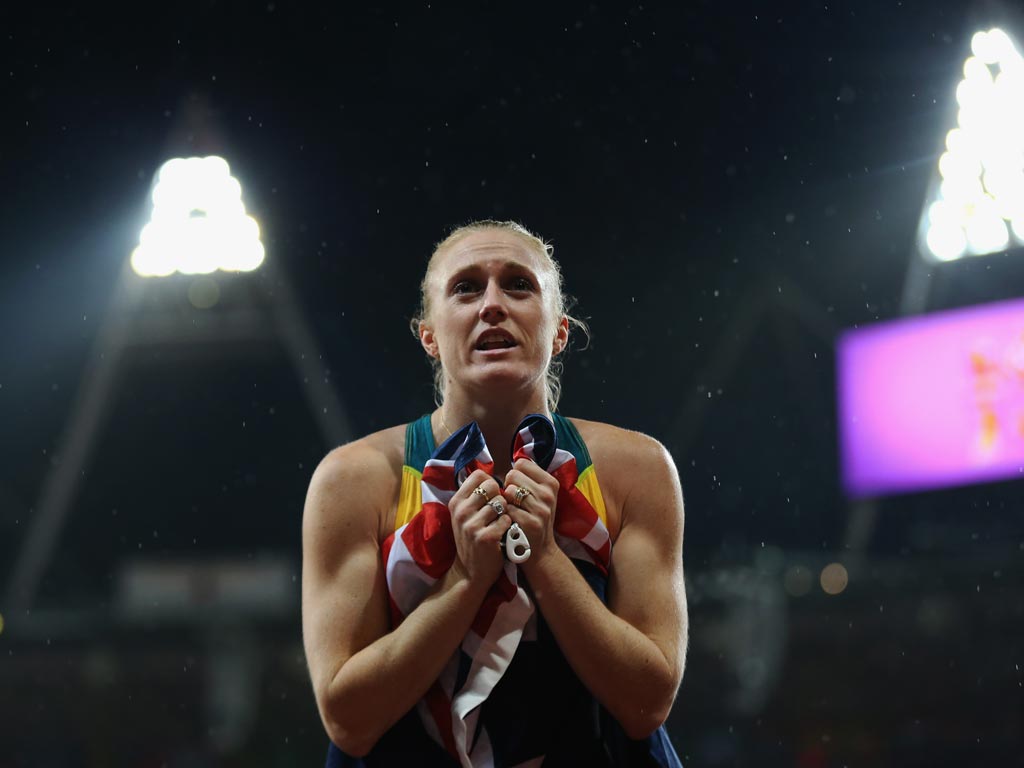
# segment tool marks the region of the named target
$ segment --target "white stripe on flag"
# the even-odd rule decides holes
[[[406,546],[401,534],[405,531],[406,524],[396,531],[386,567],[386,581],[391,595],[403,616],[408,616],[425,597],[436,580],[419,567]]]
[[[422,501],[424,504],[430,502],[440,503],[447,506],[454,495],[455,491],[442,490],[430,485],[425,482],[421,482],[421,491]]]
[[[591,563],[595,563],[593,556],[578,540],[568,537],[555,533],[556,543],[570,559],[576,559]]]
[[[562,449],[556,449],[550,464],[549,465],[547,471],[552,474],[559,468],[569,461],[574,460],[574,456],[570,453]]]
[[[609,539],[609,535],[607,530],[600,518],[598,518],[590,531],[580,541],[594,550],[600,550]]]

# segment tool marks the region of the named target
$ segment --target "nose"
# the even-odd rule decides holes
[[[494,281],[489,281],[483,295],[479,315],[482,321],[490,324],[494,324],[503,321],[507,316],[507,308],[505,304],[506,297],[499,284]]]

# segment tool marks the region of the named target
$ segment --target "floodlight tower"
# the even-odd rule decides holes
[[[13,568],[4,606],[9,616],[22,616],[31,606],[69,512],[82,474],[118,388],[118,372],[127,351],[174,348],[187,352],[212,345],[237,345],[243,342],[269,342],[283,347],[298,375],[307,404],[327,447],[351,440],[352,433],[345,408],[329,384],[318,347],[284,273],[266,258],[257,222],[245,212],[240,186],[223,157],[172,158],[161,167],[154,179],[150,217],[140,234],[139,244],[124,265],[114,296],[81,380],[54,462],[45,478],[30,526]]]
[[[901,316],[925,313],[935,271],[961,259],[983,257],[1024,246],[1024,59],[1010,34],[998,26],[974,32],[950,110],[956,122],[946,134],[943,147],[933,171],[904,278],[900,307]],[[869,498],[851,502],[845,541],[846,548],[860,552],[872,535],[877,514],[877,502]]]
[[[993,254],[1024,245],[1024,62],[1019,49],[1006,31],[996,27],[974,33],[956,92],[956,125],[947,132],[919,221],[914,252],[910,256],[901,303],[902,314],[915,314],[925,310],[932,273],[943,263]]]

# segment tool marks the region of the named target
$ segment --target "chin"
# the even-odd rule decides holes
[[[519,391],[532,388],[539,381],[543,382],[543,374],[539,378],[535,371],[526,372],[521,365],[513,366],[492,365],[489,370],[479,372],[477,376],[473,376],[473,383],[482,388]]]

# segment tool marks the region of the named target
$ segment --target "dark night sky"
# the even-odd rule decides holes
[[[432,4],[328,11],[274,4],[217,3],[101,18],[90,9],[46,11],[2,25],[1,161],[5,191],[0,260],[0,422],[2,429],[0,552],[8,563],[37,495],[119,268],[136,242],[153,173],[168,156],[219,153],[230,161],[249,211],[260,221],[268,254],[290,277],[359,434],[407,420],[430,408],[429,371],[406,327],[429,248],[454,224],[480,217],[516,218],[549,238],[595,335],[590,349],[569,356],[562,411],[653,433],[674,451],[687,496],[691,563],[742,556],[763,541],[798,550],[839,547],[846,515],[837,480],[831,339],[840,328],[896,316],[904,272],[974,20],[991,18],[958,2],[760,4],[697,3],[685,8],[551,3],[540,12],[488,1],[458,11]],[[302,495],[313,465],[324,452],[284,355],[271,351],[253,361],[165,368],[138,366],[125,380],[82,489],[81,510],[62,539],[63,560],[94,558],[97,579],[121,555],[146,546],[173,552],[201,541],[210,548],[297,548]],[[977,266],[937,284],[947,305],[963,300],[948,286],[969,277],[983,299],[1020,289],[1020,281],[988,281]],[[765,296],[769,309],[743,344],[731,326]],[[880,526],[879,548],[907,548],[906,518]],[[730,345],[737,345],[737,365],[714,383],[700,378]],[[683,406],[711,389],[694,428]],[[92,555],[75,555],[77,535],[98,537]],[[928,496],[905,502],[941,516]],[[58,595],[80,571],[67,564],[67,580],[50,585]],[[786,307],[809,306],[802,320]]]
[[[117,14],[86,4],[0,11],[0,418],[0,601],[22,549],[121,271],[147,218],[152,176],[169,157],[221,154],[241,182],[246,209],[260,222],[268,261],[288,277],[357,436],[407,421],[432,408],[429,367],[408,329],[427,255],[452,226],[481,217],[517,219],[549,239],[594,339],[567,357],[561,412],[648,432],[671,449],[681,473],[687,514],[685,557],[691,624],[688,670],[668,726],[687,766],[978,765],[1020,763],[1023,514],[1020,481],[878,499],[863,551],[845,548],[853,509],[841,493],[836,442],[834,340],[843,329],[896,318],[919,217],[953,111],[954,92],[973,31],[999,23],[1024,40],[1024,18],[993,2],[930,1],[620,4],[478,2],[458,9],[441,3],[325,8],[265,2],[141,3]],[[314,466],[328,449],[304,400],[305,385],[278,344],[135,352],[125,362],[29,617],[0,602],[0,679],[8,695],[0,717],[14,737],[13,765],[316,765],[326,745],[304,667],[298,608],[271,619],[203,614],[203,594],[165,625],[149,625],[119,603],[117,581],[129,564],[167,561],[191,577],[195,561],[277,558],[298,580],[302,502]],[[935,269],[927,310],[1024,295],[1024,268],[1019,251]],[[208,703],[233,684],[261,710],[234,752],[211,741],[219,715]],[[837,597],[812,587],[817,569],[834,560],[848,565],[851,584]],[[182,300],[185,278],[165,283],[165,304],[209,319]],[[784,583],[798,568],[809,580],[802,596]],[[248,653],[265,665],[254,673],[229,662]],[[267,269],[241,285],[270,285]]]

